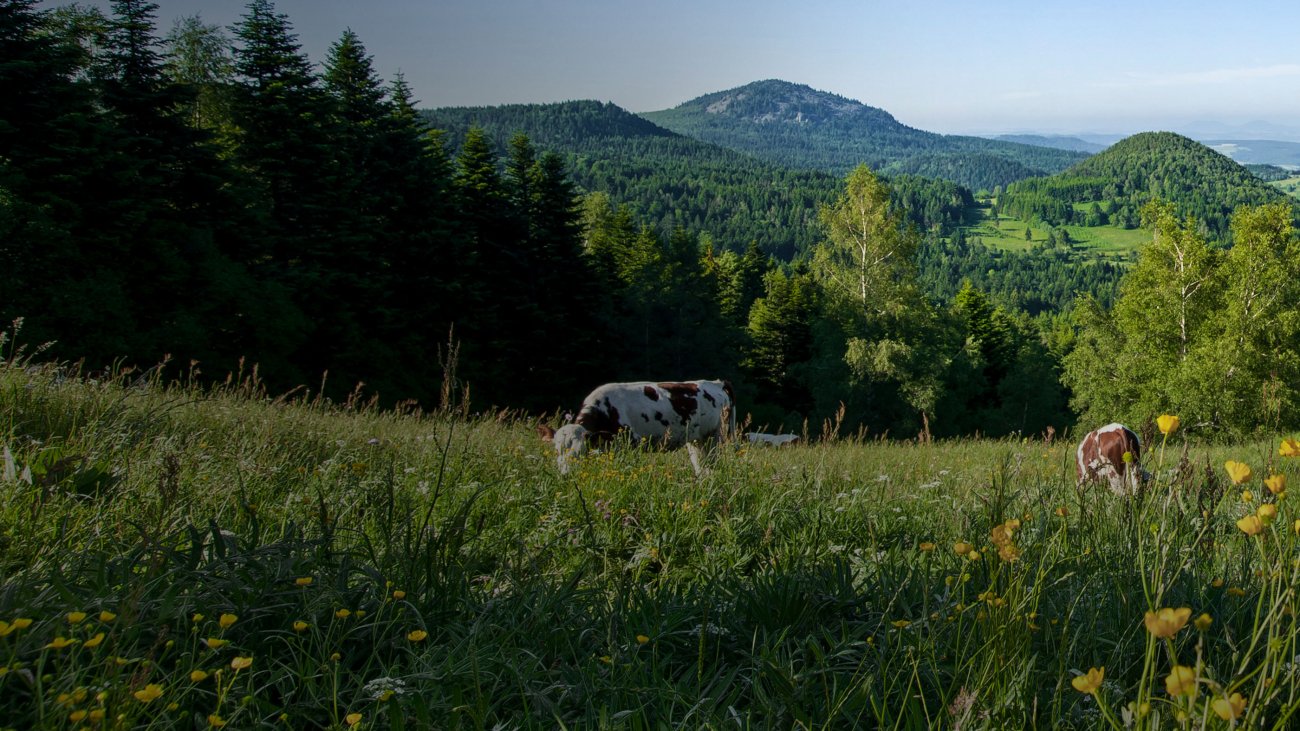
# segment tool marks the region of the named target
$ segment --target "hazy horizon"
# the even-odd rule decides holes
[[[1261,1],[1239,9],[1206,2],[1098,3],[1066,7],[1016,0],[993,6],[927,0],[905,4],[819,0],[795,7],[775,1],[695,3],[672,0],[652,6],[624,1],[441,0],[437,5],[417,0],[280,0],[275,7],[289,18],[306,54],[318,65],[344,29],[354,29],[373,56],[377,72],[387,79],[402,71],[423,107],[472,106],[598,99],[638,112],[665,110],[701,95],[771,78],[804,84],[886,110],[909,127],[954,134],[1125,134],[1148,130],[1172,130],[1195,136],[1235,136],[1229,131],[1250,124],[1257,139],[1300,139],[1300,64],[1291,51],[1300,21],[1300,4]],[[229,27],[243,15],[245,0],[169,0],[159,3],[158,34],[164,36],[178,17],[198,14],[207,22]],[[81,3],[108,10],[108,0]],[[45,1],[44,8],[67,4]]]

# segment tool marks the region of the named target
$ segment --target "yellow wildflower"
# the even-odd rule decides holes
[[[1262,505],[1256,510],[1256,515],[1265,526],[1269,525],[1277,516],[1278,512],[1276,504],[1267,503]]]
[[[406,597],[406,592],[402,590],[396,590],[391,593],[394,600],[402,600]]]
[[[247,657],[237,656],[231,660],[230,667],[236,671],[246,669],[252,665],[253,661],[253,657]]]
[[[208,716],[207,718],[209,726],[215,728],[221,728],[225,726],[227,722],[218,714],[214,713]]]
[[[10,625],[13,630],[20,630],[25,629],[33,623],[33,620],[29,618],[15,618]]]
[[[936,549],[936,545],[932,542],[921,542],[918,547],[920,551],[925,552],[930,552]]]
[[[351,616],[352,612],[345,608],[340,608],[335,612],[335,616],[339,619],[344,620]]]
[[[1292,437],[1287,437],[1282,440],[1279,450],[1279,456],[1290,457],[1300,456],[1300,441]]]
[[[71,639],[60,636],[56,636],[51,642],[45,645],[45,649],[51,649],[60,650],[78,642],[75,638]]]
[[[207,638],[205,642],[208,648],[214,650],[220,649],[229,643],[228,640],[217,638]]]
[[[238,619],[237,615],[229,613],[222,613],[219,618],[219,624],[222,629],[226,629],[233,625]]]
[[[346,723],[349,727],[354,726],[361,722],[363,715],[360,713],[349,713],[345,718]]]
[[[1158,417],[1157,422],[1158,427],[1162,434],[1167,436],[1177,430],[1180,424],[1180,420],[1178,416],[1165,414]]]
[[[1263,531],[1264,525],[1263,521],[1256,515],[1252,514],[1239,519],[1236,523],[1240,530],[1251,536],[1255,536],[1259,534]]]
[[[1091,668],[1086,674],[1075,676],[1071,681],[1072,686],[1080,692],[1087,694],[1096,694],[1103,682],[1104,678],[1104,666],[1099,668]]]
[[[1169,695],[1174,697],[1183,696],[1194,697],[1196,693],[1196,674],[1193,668],[1179,665],[1175,665],[1165,680],[1166,690]]]
[[[1056,508],[1055,515],[1059,517],[1066,517],[1068,514],[1068,509],[1064,506]]]
[[[1193,623],[1197,630],[1204,632],[1208,630],[1212,624],[1212,617],[1207,613],[1203,613],[1195,619]]]
[[[1238,587],[1229,587],[1226,591],[1227,594],[1231,596],[1241,597],[1246,595],[1245,590]]]
[[[410,642],[420,642],[426,639],[428,635],[427,631],[420,629],[409,632],[406,637]]]
[[[968,554],[974,549],[974,545],[960,541],[955,543],[953,549],[956,554],[960,556],[964,556]]]
[[[93,723],[97,723],[105,718],[106,712],[104,709],[100,708],[91,710],[88,715],[89,720]]]
[[[69,720],[75,722],[79,722],[87,718],[88,714],[87,710],[78,710],[69,714]]]
[[[1154,612],[1150,611],[1145,612],[1144,621],[1147,631],[1157,638],[1170,638],[1185,626],[1191,614],[1191,608],[1184,607],[1179,609],[1167,608],[1162,608]]]
[[[651,640],[647,635],[641,634],[636,635],[636,640],[639,644],[643,645],[649,642]]]
[[[1266,486],[1273,495],[1280,495],[1284,493],[1286,489],[1286,474],[1274,474],[1263,480]]]
[[[155,700],[163,694],[163,689],[161,685],[155,684],[147,684],[145,687],[134,692],[133,696],[142,703],[149,703]]]
[[[86,618],[87,614],[85,612],[77,611],[67,613],[66,617],[68,622],[73,625],[80,624]]]
[[[1245,490],[1240,494],[1240,498],[1243,502],[1248,503],[1253,502],[1254,497],[1252,492],[1249,490]]]
[[[905,628],[909,626],[911,622],[905,619],[899,619],[890,623],[896,628],[901,629]]]
[[[1225,469],[1233,483],[1239,485],[1249,480],[1253,473],[1250,467],[1244,463],[1230,460],[1225,463]]]
[[[92,637],[86,640],[83,644],[84,647],[89,648],[93,648],[99,646],[105,638],[106,634],[103,632],[99,632]]]
[[[1224,698],[1218,698],[1212,701],[1211,707],[1214,711],[1222,720],[1229,721],[1240,717],[1245,710],[1246,702],[1240,693],[1233,693],[1230,697]]]
[[[117,616],[115,613],[105,610],[100,612],[98,618],[101,623],[109,623],[115,620]]]
[[[306,577],[300,577],[295,579],[295,585],[303,587],[310,586],[313,582],[315,578],[308,576]]]
[[[971,561],[976,561],[980,560],[981,556],[980,552],[976,550],[971,550],[966,556],[967,559]]]
[[[295,632],[303,632],[310,626],[306,621],[298,620],[293,622],[292,626]]]
[[[201,669],[195,669],[189,675],[191,682],[196,683],[202,682],[204,680],[209,677],[209,673]]]
[[[192,622],[197,623],[201,622],[206,616],[200,613],[196,613],[192,615]]]

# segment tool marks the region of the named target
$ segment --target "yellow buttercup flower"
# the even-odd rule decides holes
[[[303,632],[310,626],[306,621],[298,620],[293,622],[292,626],[295,632]]]
[[[354,726],[361,722],[363,715],[360,713],[349,713],[345,718],[346,723],[349,727]]]
[[[1186,625],[1191,614],[1191,608],[1184,607],[1182,608],[1163,608],[1154,612],[1150,611],[1145,612],[1144,621],[1147,631],[1157,638],[1170,638]]]
[[[17,618],[12,621],[11,626],[13,630],[20,630],[25,629],[33,623],[33,620],[29,618]]]
[[[936,546],[933,542],[921,542],[918,547],[920,551],[925,552],[930,552],[935,550]]]
[[[1211,707],[1214,711],[1222,720],[1229,721],[1238,718],[1244,713],[1246,702],[1240,693],[1234,693],[1226,698],[1218,698],[1211,702]]]
[[[98,618],[101,623],[109,623],[116,619],[117,615],[115,613],[105,610],[100,612]]]
[[[1234,484],[1240,485],[1249,480],[1253,474],[1251,468],[1245,463],[1230,460],[1225,463],[1225,469],[1228,475]]]
[[[78,642],[75,638],[71,639],[60,636],[56,636],[53,640],[44,646],[47,649],[61,650]]]
[[[201,669],[197,669],[192,671],[189,676],[192,683],[198,683],[204,681],[210,674]]]
[[[192,616],[192,622],[197,623],[202,622],[206,615],[199,613],[194,613]]]
[[[1080,692],[1087,694],[1095,694],[1100,688],[1104,679],[1104,666],[1100,668],[1091,668],[1086,674],[1075,676],[1071,681],[1072,686]]]
[[[1059,517],[1066,517],[1068,514],[1068,509],[1064,506],[1056,508],[1055,515]]]
[[[1280,495],[1286,491],[1286,474],[1274,474],[1263,480],[1266,486],[1273,495]]]
[[[1253,502],[1254,496],[1252,492],[1247,489],[1240,494],[1240,498],[1243,502],[1248,503]]]
[[[412,631],[407,634],[408,641],[415,642],[420,642],[426,639],[428,635],[427,631],[418,629]]]
[[[1157,418],[1157,425],[1162,434],[1166,436],[1177,430],[1180,424],[1180,420],[1177,415],[1162,415]]]
[[[1239,528],[1249,536],[1255,536],[1261,533],[1264,528],[1264,524],[1258,515],[1252,514],[1239,519],[1236,523]]]
[[[339,619],[342,620],[346,619],[351,616],[352,612],[345,608],[340,608],[335,612],[335,616]]]
[[[651,640],[647,635],[639,634],[636,636],[636,640],[639,644],[643,645],[649,642]]]
[[[396,590],[391,593],[394,600],[401,600],[405,598],[406,592],[402,590]]]
[[[1196,674],[1193,668],[1179,665],[1175,665],[1165,680],[1166,690],[1169,695],[1174,697],[1183,696],[1194,697],[1196,693]]]
[[[1279,456],[1290,457],[1300,456],[1300,441],[1292,437],[1287,437],[1282,440],[1279,450]]]
[[[86,618],[87,614],[85,612],[77,611],[67,613],[66,617],[68,622],[75,625],[81,623]]]
[[[236,671],[248,668],[253,664],[253,657],[243,657],[237,656],[231,660],[230,667]]]
[[[899,619],[891,622],[892,626],[896,628],[901,629],[905,628],[909,626],[911,622],[905,619]]]
[[[1211,617],[1208,613],[1202,613],[1192,622],[1198,631],[1205,632],[1211,627],[1213,621]]]
[[[961,541],[955,543],[953,549],[956,554],[960,556],[964,556],[968,554],[974,549],[974,545]]]
[[[87,710],[79,710],[73,712],[69,714],[69,720],[75,722],[79,722],[87,718],[88,714]]]
[[[136,691],[132,694],[136,699],[142,703],[149,703],[155,700],[163,694],[163,689],[161,685],[155,684],[148,684],[143,688]]]
[[[295,579],[295,585],[304,587],[309,586],[314,582],[314,578],[309,576],[307,577],[300,577]]]
[[[219,618],[219,624],[222,629],[226,629],[233,625],[238,619],[237,615],[229,613],[222,613]]]
[[[1276,504],[1268,503],[1260,505],[1256,512],[1256,515],[1264,526],[1269,525],[1277,516],[1278,512]]]
[[[225,726],[227,722],[218,714],[209,714],[207,718],[210,727],[217,728],[221,728]]]
[[[89,648],[94,648],[100,645],[103,641],[107,633],[99,632],[92,637],[86,640],[83,644],[84,647]]]
[[[229,643],[228,640],[217,638],[207,638],[205,642],[208,648],[214,650],[220,649]]]

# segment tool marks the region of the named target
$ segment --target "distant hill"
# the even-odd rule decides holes
[[[790,168],[822,170],[841,175],[864,162],[883,175],[906,173],[940,177],[974,189],[989,189],[1031,176],[1056,173],[1086,157],[1083,153],[972,137],[942,135],[905,126],[885,111],[840,96],[785,81],[767,80],[699,97],[671,109],[641,115],[667,129],[720,146],[742,151]]]
[[[468,129],[482,127],[503,153],[511,137],[522,130],[539,150],[551,150],[564,156],[573,180],[585,191],[605,191],[615,203],[627,204],[638,217],[666,232],[679,227],[694,233],[707,232],[722,247],[740,251],[753,240],[766,252],[788,261],[810,248],[822,235],[816,218],[821,204],[830,202],[842,187],[842,177],[815,170],[790,170],[755,157],[674,133],[612,104],[590,101],[426,110],[421,113],[429,124],[450,134],[449,149],[454,155]],[[960,222],[973,202],[970,192],[951,183],[897,175],[890,180],[897,200],[909,210],[913,220],[924,230],[946,229]]]
[[[1003,213],[1025,219],[1036,219],[1050,224],[1103,225],[1110,224],[1130,228],[1138,226],[1141,207],[1154,197],[1173,203],[1182,216],[1193,215],[1221,240],[1227,237],[1229,216],[1241,204],[1260,204],[1284,199],[1283,195],[1234,161],[1191,139],[1167,131],[1136,134],[1055,176],[1017,182],[998,200]]]
[[[1261,164],[1300,167],[1300,143],[1274,140],[1220,140],[1203,140],[1204,144],[1242,164]]]
[[[1107,145],[1089,141],[1076,137],[1061,135],[1049,135],[1019,134],[1017,135],[999,135],[992,138],[996,140],[1021,144],[1060,149],[1093,154],[1106,149]]]

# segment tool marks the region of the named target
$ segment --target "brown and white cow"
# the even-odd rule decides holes
[[[1149,474],[1141,468],[1141,443],[1136,433],[1119,423],[1111,423],[1088,433],[1079,444],[1076,454],[1077,483],[1105,480],[1116,494],[1134,493],[1141,482],[1149,478]],[[1125,460],[1126,453],[1130,459]]]
[[[589,447],[602,447],[620,433],[627,432],[634,440],[647,441],[666,448],[677,448],[691,443],[709,440],[720,440],[736,429],[734,396],[729,382],[717,380],[700,380],[683,382],[638,382],[605,384],[597,388],[586,397],[575,421],[556,430],[541,424],[537,428],[542,439],[553,444],[557,453],[557,465],[562,473],[568,471],[571,459],[583,456]]]

